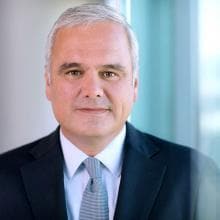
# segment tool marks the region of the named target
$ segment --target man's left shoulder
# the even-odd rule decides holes
[[[205,172],[209,173],[212,171],[218,173],[220,172],[214,161],[209,157],[198,150],[188,146],[186,146],[169,141],[145,132],[140,131],[129,124],[128,127],[129,133],[132,133],[133,137],[136,141],[141,147],[143,152],[149,152],[149,150],[154,149],[155,154],[152,154],[152,160],[159,158],[165,162],[169,166],[173,168],[171,169],[185,170],[189,169],[196,172],[200,173],[205,173]]]

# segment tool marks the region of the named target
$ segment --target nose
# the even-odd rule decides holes
[[[81,89],[81,94],[83,97],[90,98],[99,98],[103,96],[103,89],[101,83],[101,79],[99,78],[97,73],[93,72],[89,72],[84,75],[84,78],[82,82]]]

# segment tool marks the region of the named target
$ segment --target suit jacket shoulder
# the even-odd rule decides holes
[[[0,218],[5,220],[22,219],[67,219],[65,204],[63,181],[63,159],[59,139],[59,132],[58,129],[56,131],[49,135],[34,142],[0,155],[0,183],[1,187],[0,194]]]
[[[11,169],[15,168],[16,169],[26,163],[30,162],[34,158],[31,152],[32,148],[33,150],[35,146],[42,145],[47,146],[47,144],[49,140],[51,135],[55,135],[53,134],[51,134],[47,136],[33,142],[19,147],[15,149],[13,149],[7,152],[0,154],[0,170]]]
[[[214,163],[210,159],[193,149],[166,141],[156,137],[139,131],[129,124],[127,124],[127,134],[125,142],[125,152],[118,200],[115,219],[149,219],[166,220],[170,219],[181,220],[197,220],[210,219],[217,220],[220,215],[219,211],[215,207],[220,204],[219,185],[220,181],[219,172]],[[204,203],[208,198],[210,202],[204,208]]]
[[[128,131],[127,143],[133,141],[132,147],[139,151],[141,153],[147,155],[152,158],[159,156],[165,159],[166,163],[171,165],[176,164],[179,165],[175,167],[179,170],[182,169],[186,170],[185,164],[190,163],[190,169],[194,169],[201,174],[209,170],[215,170],[218,174],[219,170],[215,163],[211,158],[207,156],[195,149],[187,146],[185,146],[168,141],[147,133],[139,131],[130,124],[127,125]]]

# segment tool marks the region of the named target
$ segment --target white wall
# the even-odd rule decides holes
[[[0,5],[0,152],[3,152],[26,143],[47,134],[56,128],[57,124],[53,116],[50,105],[45,96],[44,91],[44,49],[47,35],[53,23],[63,10],[80,3],[91,2],[97,2],[99,1],[59,0],[1,0]]]

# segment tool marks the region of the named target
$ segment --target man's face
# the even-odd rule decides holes
[[[111,139],[120,132],[130,112],[137,95],[137,79],[133,82],[131,58],[126,34],[123,28],[118,24],[111,22],[99,22],[88,26],[78,25],[80,26],[62,28],[57,32],[52,50],[51,65],[51,79],[46,73],[46,93],[48,98],[51,102],[55,116],[61,127],[63,133],[71,140],[92,137]]]

